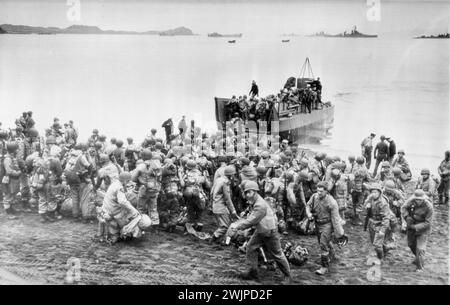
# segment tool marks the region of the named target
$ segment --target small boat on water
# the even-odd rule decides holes
[[[291,41],[288,39],[286,40],[282,40],[283,43],[286,43]]]
[[[268,121],[259,118],[259,114],[253,114],[250,109],[249,119],[245,127],[247,133],[263,137],[269,135],[278,135],[283,139],[287,139],[292,142],[301,143],[320,143],[320,140],[327,137],[334,121],[334,110],[335,106],[329,102],[324,103],[316,109],[314,109],[309,113],[301,110],[301,107],[290,105],[284,97],[277,101],[273,107],[269,108],[269,112]],[[290,77],[286,83],[285,87],[290,83],[289,88],[295,88],[295,90],[304,90],[308,88],[315,90],[318,81],[314,78],[308,57],[305,61],[302,67],[299,77]],[[230,124],[227,120],[230,109],[228,108],[232,99],[228,98],[215,97],[215,108],[217,127],[225,133]],[[262,114],[267,116],[267,109],[263,107],[264,111]],[[290,93],[282,93],[287,96]]]
[[[235,43],[237,41],[235,40],[229,40],[228,43]]]

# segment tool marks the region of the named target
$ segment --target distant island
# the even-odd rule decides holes
[[[236,34],[220,34],[216,32],[212,32],[214,33],[210,33],[209,32],[208,37],[236,37],[240,38],[242,37],[242,33]]]
[[[428,36],[422,35],[423,36],[413,37],[416,39],[448,39],[450,38],[450,34],[449,33],[445,33],[443,34],[439,34],[435,36],[433,35]]]
[[[283,34],[280,36],[285,37],[294,37],[301,36],[301,35],[293,33],[289,33],[291,34]]]
[[[0,27],[0,34],[45,34],[49,35],[54,34],[98,34],[121,35],[157,35],[166,36],[189,35],[195,35],[191,30],[185,27],[177,27],[177,28],[164,31],[149,31],[141,32],[129,31],[125,31],[103,30],[96,26],[77,25],[73,25],[66,28],[48,27],[37,27],[21,25],[2,24]]]
[[[349,32],[345,31],[341,33],[334,35],[326,33],[322,31],[311,35],[307,35],[307,37],[317,37],[336,38],[375,38],[379,37],[376,35],[372,35],[364,34],[358,31],[357,30],[355,25],[352,30]]]

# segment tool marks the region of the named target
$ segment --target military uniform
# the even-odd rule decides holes
[[[13,154],[7,153],[3,161],[5,173],[2,179],[2,183],[3,189],[5,195],[3,201],[3,205],[5,210],[7,210],[13,206],[16,202],[16,197],[20,190],[20,178],[23,174],[19,166],[19,162],[17,157]]]
[[[421,196],[416,196],[417,191],[402,207],[401,212],[402,216],[407,224],[407,235],[408,245],[413,253],[417,257],[415,262],[418,269],[422,269],[424,265],[424,260],[427,241],[429,235],[431,231],[432,218],[433,214],[433,205],[426,196],[422,193]]]
[[[351,194],[353,207],[355,215],[354,214],[355,219],[359,218],[357,213],[357,209],[362,207],[364,200],[364,191],[363,184],[369,180],[370,175],[368,169],[362,164],[358,164],[353,167],[353,169],[351,173],[354,178],[351,184]]]
[[[386,253],[393,248],[393,240],[391,226],[391,222],[395,221],[395,216],[391,210],[388,202],[386,198],[382,195],[380,189],[380,197],[376,200],[372,194],[366,199],[365,206],[368,211],[371,215],[368,225],[369,227],[369,236],[370,240],[374,247],[376,252],[379,259],[383,258]]]
[[[258,249],[264,245],[266,250],[275,261],[280,269],[285,275],[290,277],[290,266],[282,250],[280,242],[280,237],[277,229],[276,218],[273,211],[267,202],[260,196],[256,194],[257,198],[253,205],[249,216],[244,220],[239,221],[236,226],[236,230],[244,230],[253,226],[257,227],[246,246],[246,260],[252,272],[257,273],[258,261]]]
[[[139,213],[131,204],[127,199],[126,195],[126,191],[122,184],[119,180],[114,180],[111,184],[105,194],[102,206],[102,214],[108,224],[108,230],[111,237],[114,242],[119,238],[120,234],[120,229],[126,225],[133,219],[139,215]]]
[[[448,203],[449,201],[450,179],[450,159],[446,157],[441,163],[438,168],[438,173],[440,174],[441,178],[441,182],[438,188],[439,198],[441,203]]]
[[[203,189],[203,186],[207,185],[207,181],[200,171],[197,169],[193,169],[187,171],[183,176],[184,187],[183,194],[187,210],[187,222],[189,223],[198,224],[201,220],[202,214],[206,207],[206,195]]]
[[[316,193],[310,199],[307,204],[307,214],[314,217],[317,230],[320,247],[321,259],[322,267],[328,268],[329,264],[330,258],[334,256],[334,250],[332,244],[332,234],[335,232],[336,237],[341,237],[344,233],[340,216],[339,215],[339,210],[337,202],[331,195],[327,194],[322,198]]]
[[[138,209],[141,213],[149,215],[153,225],[159,225],[159,216],[157,208],[157,202],[158,198],[161,188],[161,163],[157,160],[148,160],[143,163],[138,165],[135,171],[134,171],[132,180],[137,183],[139,187],[138,196]]]
[[[439,200],[438,192],[437,191],[437,187],[436,183],[431,176],[430,174],[428,178],[429,179],[424,180],[422,176],[420,177],[419,178],[417,182],[416,189],[420,189],[424,191],[427,196],[431,199],[433,204],[438,204]]]
[[[67,182],[70,187],[70,195],[72,202],[72,213],[73,217],[77,218],[81,216],[85,218],[90,217],[89,212],[87,209],[89,201],[90,188],[88,180],[87,180],[91,166],[86,155],[80,151],[73,151],[71,156],[68,161],[65,173]]]
[[[164,166],[162,170],[162,190],[160,198],[158,202],[158,207],[160,222],[160,224],[168,226],[169,231],[173,230],[177,223],[177,220],[180,208],[180,200],[181,196],[179,179],[176,170],[175,165],[171,164],[170,168],[169,166]]]
[[[212,210],[214,214],[218,227],[214,233],[214,237],[217,239],[221,238],[227,231],[229,226],[231,223],[231,214],[236,214],[235,208],[231,199],[231,182],[226,176],[222,176],[215,180],[211,191],[212,197]]]

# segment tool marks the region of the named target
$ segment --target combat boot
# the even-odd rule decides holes
[[[51,211],[53,212],[49,212],[47,213],[48,215],[49,220],[53,222],[58,220],[58,219],[56,215],[56,211]]]
[[[321,268],[320,268],[314,272],[319,275],[324,275],[329,272],[329,260],[328,256],[321,256]]]
[[[290,276],[285,276],[285,278],[283,280],[280,284],[283,285],[290,285],[294,284],[292,277],[289,275]]]
[[[376,252],[377,258],[381,261],[383,259],[384,255],[383,250],[381,249],[377,249],[375,250]]]
[[[257,269],[251,268],[250,270],[246,272],[240,273],[240,278],[241,278],[245,280],[252,280],[259,281],[259,278]]]

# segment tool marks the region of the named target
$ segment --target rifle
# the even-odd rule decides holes
[[[372,216],[372,208],[368,208],[367,211],[367,212],[364,225],[364,231],[367,231],[367,227],[368,227],[369,220]]]

